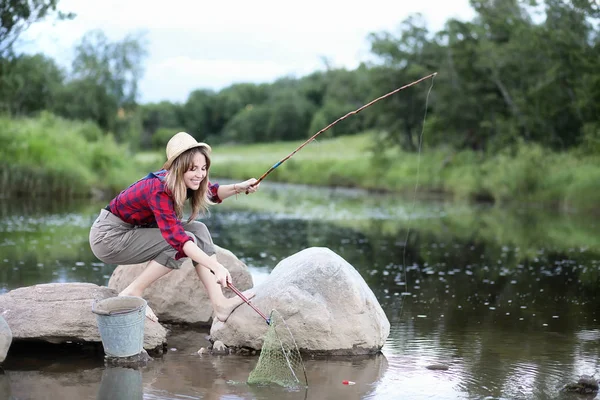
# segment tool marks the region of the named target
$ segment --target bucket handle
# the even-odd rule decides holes
[[[108,316],[125,314],[130,313],[134,311],[139,311],[144,307],[143,305],[132,309],[121,310],[109,311],[100,310],[96,309],[97,300],[92,303],[92,312],[99,315],[108,315]]]

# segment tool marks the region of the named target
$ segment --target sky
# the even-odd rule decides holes
[[[304,0],[300,2],[290,2],[283,0],[227,1],[207,0],[59,0],[59,10],[66,12],[74,12],[77,16],[71,21],[45,21],[32,25],[21,38],[20,50],[30,53],[42,52],[55,59],[63,68],[70,68],[74,47],[89,30],[100,29],[113,41],[120,41],[128,34],[144,33],[149,53],[144,64],[144,74],[139,84],[140,94],[138,100],[142,103],[163,101],[185,102],[190,92],[197,89],[209,89],[218,90],[239,82],[268,83],[285,76],[299,78],[317,70],[325,69],[324,57],[334,67],[353,69],[371,57],[368,39],[370,33],[389,32],[397,36],[401,21],[417,12],[423,14],[432,32],[440,30],[450,17],[468,21],[475,15],[467,0],[369,0],[361,2],[330,0]]]

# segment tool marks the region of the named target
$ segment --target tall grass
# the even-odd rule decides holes
[[[117,144],[111,135],[106,135],[95,125],[91,123],[67,121],[48,113],[43,113],[37,118],[16,118],[0,117],[0,182],[3,196],[54,197],[64,198],[83,196],[117,191],[126,185],[129,180],[138,175],[139,168],[126,148]]]
[[[522,143],[517,148],[493,154],[485,154],[468,151],[457,152],[449,148],[424,149],[421,154],[403,152],[396,149],[377,150],[373,143],[377,143],[376,133],[371,132],[360,135],[334,138],[311,143],[271,173],[266,180],[329,186],[344,186],[398,192],[440,193],[458,199],[483,199],[501,204],[522,203],[532,203],[563,209],[600,210],[600,155],[583,156],[575,152],[556,153],[536,145]],[[214,148],[212,172],[213,176],[236,179],[260,176],[274,164],[298,147],[302,142],[279,143],[236,146],[220,146]]]
[[[600,154],[579,151],[556,153],[536,145],[522,143],[515,148],[492,154],[463,151],[458,152],[450,148],[424,149],[421,154],[403,152],[393,148],[382,148],[375,145],[380,142],[375,131],[362,134],[314,141],[272,172],[265,180],[325,186],[358,187],[380,191],[434,193],[458,199],[484,199],[502,204],[533,203],[568,210],[576,209],[598,211],[600,207]],[[87,196],[97,193],[111,194],[117,192],[149,171],[159,169],[165,159],[164,151],[132,154],[127,148],[116,143],[111,135],[101,132],[98,127],[90,123],[68,121],[45,113],[34,119],[0,118],[0,196],[51,196],[68,197]],[[260,176],[303,142],[299,141],[237,146],[214,146],[211,175],[215,177],[241,179]]]

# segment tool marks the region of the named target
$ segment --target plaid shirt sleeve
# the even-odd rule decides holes
[[[217,183],[211,183],[209,180],[208,187],[208,195],[210,200],[214,203],[221,203],[222,199],[219,198],[218,194],[218,190],[220,185]]]
[[[177,217],[171,197],[162,189],[151,194],[148,199],[148,203],[155,217],[158,226],[164,238],[177,252],[175,259],[177,260],[187,255],[182,251],[185,243],[193,239],[185,233],[184,229],[181,222]]]

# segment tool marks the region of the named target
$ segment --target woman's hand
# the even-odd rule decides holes
[[[243,182],[235,184],[235,189],[237,193],[247,193],[245,194],[253,193],[257,191],[261,183],[254,185],[257,181],[254,177]]]
[[[219,263],[218,262],[216,266],[211,268],[211,270],[215,276],[218,283],[224,288],[228,287],[228,283],[232,283],[232,278],[230,273],[224,266]]]

